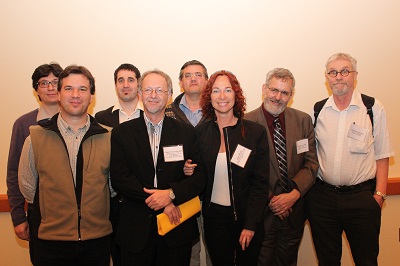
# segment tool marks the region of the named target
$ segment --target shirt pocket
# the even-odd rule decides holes
[[[366,154],[370,152],[373,143],[373,139],[371,138],[366,139],[368,140],[362,141],[357,140],[350,138],[348,138],[348,148],[350,153],[359,154]]]

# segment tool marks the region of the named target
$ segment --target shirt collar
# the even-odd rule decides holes
[[[190,110],[188,106],[187,101],[185,95],[186,94],[183,94],[181,99],[180,101],[180,105],[184,107],[188,110]],[[202,109],[200,108],[195,111],[192,113],[197,113],[201,111]]]
[[[161,121],[156,124],[153,124],[148,117],[147,117],[145,112],[144,111],[143,115],[146,125],[148,128],[151,124],[152,125],[156,128],[156,127],[160,127],[161,128],[163,124],[164,118],[160,120]]]
[[[122,107],[121,106],[119,101],[117,101],[112,109],[111,113],[113,113],[115,111],[119,110],[123,111]],[[143,111],[144,107],[143,109],[143,103],[139,100],[137,104],[136,108],[133,113],[134,113],[139,109]]]
[[[74,133],[86,132],[88,129],[90,125],[90,118],[88,114],[87,116],[87,121],[84,126],[78,129],[78,132],[74,132],[70,126],[68,124],[62,117],[61,115],[58,115],[57,122],[57,124],[62,134]]]
[[[262,104],[262,108],[264,116],[267,122],[268,127],[270,128],[274,128],[274,121],[276,117],[271,114],[265,109],[264,104]],[[280,122],[282,126],[286,123],[285,122],[284,116],[285,110],[283,112],[278,115]]]
[[[41,105],[38,110],[37,121],[46,120],[50,120],[52,116],[44,109],[42,105]]]
[[[347,109],[351,106],[361,107],[364,105],[362,101],[361,95],[358,91],[354,90],[353,89],[352,97],[348,107],[345,109]],[[324,107],[325,108],[330,107],[335,110],[338,110],[333,98],[333,95],[331,95],[328,99]]]

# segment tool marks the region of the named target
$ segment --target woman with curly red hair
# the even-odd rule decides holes
[[[203,116],[211,120],[203,124],[196,129],[201,149],[201,161],[207,176],[207,184],[203,196],[203,207],[204,227],[206,244],[209,251],[213,266],[246,265],[256,265],[263,235],[262,224],[262,218],[267,203],[269,163],[269,150],[265,128],[259,124],[243,119],[246,104],[242,89],[236,77],[230,72],[223,70],[215,73],[211,76],[202,94],[200,103],[202,107]],[[185,173],[190,174],[190,168],[196,165],[185,164]]]

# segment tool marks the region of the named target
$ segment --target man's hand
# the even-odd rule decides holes
[[[290,209],[284,212],[283,214],[279,214],[278,217],[282,220],[283,220],[289,216],[292,211],[292,208],[290,208]]]
[[[167,190],[149,189],[144,188],[144,192],[145,192],[151,195],[144,202],[152,209],[156,211],[166,207],[172,201],[169,195],[171,191]]]
[[[191,176],[194,172],[194,170],[197,165],[198,164],[192,164],[191,165],[192,161],[191,159],[187,159],[184,165],[184,166],[183,170],[185,175],[187,176]]]
[[[241,246],[243,251],[248,247],[253,237],[255,232],[251,230],[245,229],[243,229],[240,236],[239,241],[239,242]]]
[[[297,189],[293,189],[290,193],[283,193],[279,195],[275,196],[272,197],[268,206],[274,214],[279,216],[281,219],[284,218],[288,217],[292,210],[292,207],[295,203],[300,197],[300,193]]]
[[[168,217],[170,221],[171,224],[175,224],[176,225],[180,223],[180,219],[182,216],[181,212],[178,206],[175,206],[171,201],[171,203],[167,205],[164,209],[163,213],[165,213]]]
[[[379,205],[381,209],[382,208],[384,200],[383,200],[382,196],[375,194],[373,196]]]
[[[28,222],[26,221],[14,227],[14,230],[17,237],[23,240],[27,240],[28,241],[30,240],[29,227]]]

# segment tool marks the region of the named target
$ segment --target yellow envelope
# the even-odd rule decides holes
[[[191,217],[198,213],[201,209],[200,201],[198,196],[178,206],[181,212],[182,216],[179,224],[171,224],[169,219],[167,215],[163,213],[157,215],[157,219],[158,231],[159,235],[164,235]]]

